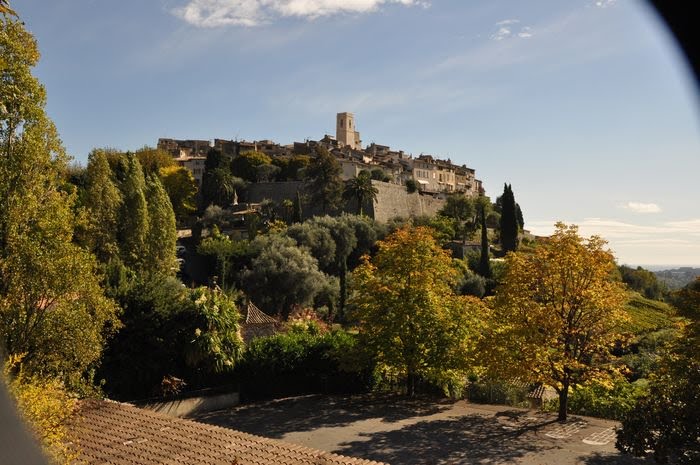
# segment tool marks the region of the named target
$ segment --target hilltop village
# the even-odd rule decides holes
[[[353,113],[344,112],[336,114],[336,136],[326,135],[318,141],[310,140],[283,145],[267,140],[255,141],[251,142],[219,139],[214,139],[213,143],[207,140],[179,140],[164,138],[158,139],[157,148],[169,152],[180,166],[187,168],[193,175],[197,183],[201,186],[207,153],[212,149],[218,150],[224,155],[233,159],[247,152],[260,152],[276,160],[288,162],[299,156],[308,156],[319,146],[324,148],[337,159],[342,169],[341,179],[346,180],[354,178],[364,170],[372,173],[373,180],[397,186],[403,186],[414,183],[421,194],[440,198],[449,193],[462,193],[472,197],[483,193],[482,182],[476,178],[474,169],[426,154],[414,156],[401,150],[392,150],[389,146],[373,143],[363,148]],[[269,176],[262,175],[256,182],[271,182]]]

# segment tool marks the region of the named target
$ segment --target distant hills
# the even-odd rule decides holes
[[[665,270],[655,271],[654,272],[658,280],[664,283],[671,290],[679,289],[694,281],[697,276],[700,276],[700,268],[688,267],[680,267],[678,268]]]

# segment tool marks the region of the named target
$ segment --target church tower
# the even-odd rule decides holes
[[[336,123],[336,139],[341,147],[349,146],[352,149],[361,149],[360,133],[355,130],[354,113],[344,112],[337,114]]]

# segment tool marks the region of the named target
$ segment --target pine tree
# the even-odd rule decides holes
[[[176,263],[175,249],[177,237],[175,217],[172,205],[166,191],[156,174],[150,174],[146,182],[145,196],[147,201],[148,218],[147,257],[144,266],[154,272],[160,272],[166,274],[172,274],[175,269]]]
[[[501,200],[502,204],[501,209],[500,227],[501,243],[503,252],[505,253],[516,250],[518,245],[518,221],[517,221],[515,201],[511,186],[508,184],[504,184],[504,191]]]

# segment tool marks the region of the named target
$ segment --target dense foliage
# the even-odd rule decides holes
[[[180,378],[192,388],[204,385],[217,379],[217,373],[231,371],[242,353],[242,343],[238,334],[239,314],[232,299],[220,291],[203,288],[185,289],[175,278],[157,275],[128,283],[122,287],[115,298],[124,309],[123,321],[124,327],[109,343],[105,353],[104,362],[98,374],[104,381],[104,389],[109,395],[119,399],[135,399],[163,394],[162,383],[166,377]]]
[[[418,378],[429,379],[440,385],[458,384],[472,364],[482,310],[481,301],[454,294],[453,287],[457,273],[447,252],[438,246],[429,228],[418,227],[399,229],[379,243],[379,251],[371,260],[367,257],[353,273],[353,291],[351,302],[354,308],[353,316],[359,324],[360,337],[363,347],[367,348],[379,365],[405,379],[406,392],[413,396]]]
[[[323,213],[326,214],[335,212],[340,206],[344,186],[340,176],[341,172],[341,168],[338,160],[323,147],[319,146],[315,148],[315,155],[306,169],[306,175],[308,179],[308,191],[311,197],[312,202],[320,206]]]
[[[46,96],[44,89],[29,71],[39,58],[36,42],[20,22],[6,17],[0,17],[0,55],[4,58],[0,73],[0,99],[2,106],[0,113],[0,345],[4,347],[7,355],[24,354],[23,366],[28,375],[39,374],[62,377],[69,385],[76,387],[89,381],[90,371],[99,360],[105,339],[118,326],[116,307],[105,297],[99,284],[94,256],[73,243],[74,226],[79,221],[73,208],[77,196],[63,184],[67,159],[55,128],[44,112]]]
[[[362,362],[357,349],[357,336],[341,330],[323,331],[314,324],[308,325],[293,325],[288,332],[253,340],[246,350],[244,358],[236,372],[241,384],[242,395],[247,399],[315,393],[339,393],[362,392],[368,389],[371,381],[371,370],[367,364]]]
[[[662,282],[658,280],[655,274],[641,267],[634,269],[623,264],[619,269],[622,281],[626,284],[633,290],[639,292],[647,298],[658,300],[662,299],[666,291],[666,287]]]
[[[519,226],[515,198],[510,184],[504,184],[504,191],[500,199],[501,203],[500,229],[502,249],[504,253],[517,250],[518,244],[518,236]]]
[[[493,312],[490,317],[489,346],[483,349],[491,355],[491,368],[503,376],[517,377],[551,386],[558,392],[560,404],[559,419],[566,420],[569,388],[594,379],[603,378],[613,367],[609,364],[611,356],[610,350],[619,338],[620,325],[626,318],[622,307],[626,296],[621,284],[613,279],[614,261],[603,240],[595,236],[585,240],[578,235],[577,227],[558,223],[554,234],[531,254],[513,253],[506,256],[506,271],[502,284],[497,290]]]
[[[697,414],[700,410],[700,346],[700,277],[695,282],[678,292],[675,296],[676,305],[683,315],[691,320],[661,363],[661,369],[650,378],[649,391],[623,419],[622,428],[618,433],[617,447],[621,450],[639,456],[644,456],[651,452],[658,463],[676,462],[682,464],[694,464],[700,462],[700,419]]]
[[[10,357],[4,367],[4,375],[10,377],[7,385],[10,395],[15,399],[18,408],[33,434],[38,438],[41,443],[42,447],[52,464],[72,464],[77,457],[76,451],[70,447],[71,437],[66,426],[66,422],[73,414],[77,405],[77,399],[68,392],[63,384],[58,379],[26,374],[22,368],[21,357]]]

